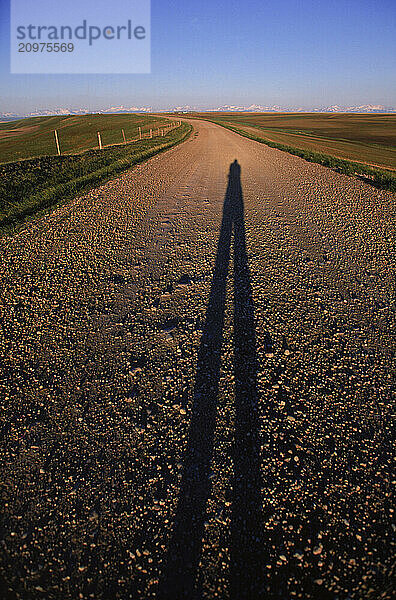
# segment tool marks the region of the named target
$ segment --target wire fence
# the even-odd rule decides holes
[[[151,128],[144,132],[140,126],[138,128],[138,136],[135,138],[128,139],[123,128],[120,131],[120,143],[103,144],[101,132],[97,130],[97,143],[91,149],[103,149],[116,146],[126,145],[129,143],[140,141],[144,139],[151,139],[155,137],[163,137],[170,131],[181,126],[181,121],[172,122],[168,125],[156,128]],[[61,142],[59,131],[55,129],[54,132],[56,151],[59,156],[62,155]]]

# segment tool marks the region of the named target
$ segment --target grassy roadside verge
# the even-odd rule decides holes
[[[90,150],[75,155],[63,156],[47,156],[0,165],[0,234],[12,233],[29,218],[61,202],[71,199],[80,193],[98,185],[133,166],[184,141],[190,134],[193,127],[189,124],[183,122],[181,126],[168,132],[164,137],[148,139],[102,150]]]
[[[320,164],[345,175],[354,176],[358,175],[377,188],[393,192],[396,192],[396,175],[393,173],[384,169],[379,169],[367,166],[363,164],[338,158],[333,156],[309,150],[297,148],[274,142],[232,126],[216,121],[211,121],[238,134],[276,149],[295,155],[308,161]]]

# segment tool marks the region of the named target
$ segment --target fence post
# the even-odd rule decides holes
[[[99,149],[102,149],[103,148],[102,143],[101,136],[99,132],[97,132],[99,145]]]
[[[139,128],[139,140],[143,139],[142,138],[142,136],[141,127],[139,126],[138,130]]]
[[[165,130],[161,129],[161,137],[164,137],[164,131]]]
[[[122,133],[124,142],[125,145],[126,143],[126,139],[124,129],[122,129]]]
[[[154,130],[150,129],[150,138],[154,137],[153,136],[153,131]]]
[[[60,146],[58,136],[57,130],[54,130],[55,139],[58,153],[58,155],[61,155]]]

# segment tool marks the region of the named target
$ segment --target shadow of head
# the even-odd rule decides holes
[[[240,164],[238,162],[236,158],[231,164],[230,166],[229,173],[229,177],[232,178],[236,178],[240,176],[241,168]]]

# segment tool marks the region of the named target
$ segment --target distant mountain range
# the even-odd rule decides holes
[[[138,107],[134,106],[130,107],[119,106],[117,107],[111,107],[99,110],[93,110],[81,108],[82,109],[68,109],[62,108],[50,110],[38,110],[27,113],[14,113],[10,112],[4,113],[0,113],[0,120],[13,120],[23,118],[51,116],[85,115],[86,114],[106,114],[129,113],[133,112],[144,113],[149,113],[154,112],[152,107]]]
[[[367,105],[353,106],[345,107],[341,107],[337,105],[330,106],[325,109],[324,108],[324,112],[342,112],[373,113],[381,113],[396,112],[396,108],[387,107],[380,105],[372,105]]]
[[[317,108],[317,107],[309,109],[298,107],[282,107],[278,105],[267,106],[257,105],[254,104],[249,106],[239,106],[225,105],[211,110],[218,112],[300,112],[324,112],[371,113],[381,113],[396,112],[396,108],[387,107],[380,105],[371,105],[349,106],[348,107],[335,105]],[[192,110],[191,108],[187,107],[187,109]]]
[[[119,106],[113,106],[108,108],[95,111],[83,108],[77,109],[70,109],[62,108],[50,110],[38,110],[27,113],[22,113],[18,114],[12,112],[0,113],[0,121],[13,120],[21,118],[47,116],[59,116],[93,114],[110,114],[125,113],[180,112],[184,113],[195,112],[297,112],[323,112],[346,113],[392,113],[396,112],[396,108],[386,107],[382,105],[376,105],[344,106],[334,105],[326,107],[314,108],[309,109],[298,107],[281,107],[277,105],[267,106],[253,104],[249,106],[240,106],[226,105],[214,108],[203,110],[198,107],[186,105],[155,110],[151,107],[141,107],[133,106],[129,107]]]

